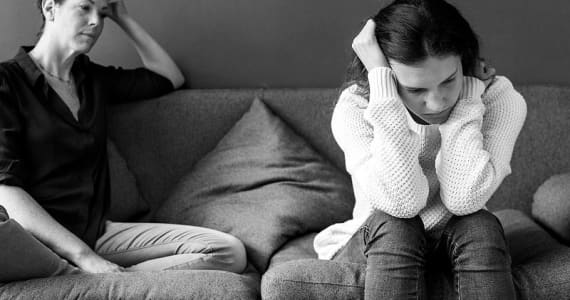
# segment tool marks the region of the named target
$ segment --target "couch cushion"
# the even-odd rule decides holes
[[[334,167],[297,135],[259,100],[255,100],[250,108],[210,153],[200,160],[188,174],[179,182],[171,195],[157,211],[156,220],[162,222],[179,223],[212,228],[232,234],[244,242],[250,260],[260,271],[264,271],[273,252],[291,238],[312,231],[318,231],[333,223],[343,221],[350,217],[353,201],[349,178],[341,171]]]
[[[273,257],[269,268],[262,278],[261,292],[263,299],[362,299],[363,291],[365,276],[365,265],[331,261],[317,260],[312,245],[315,234],[309,234],[291,241],[282,247]],[[570,299],[570,248],[560,244],[522,212],[514,210],[504,210],[495,213],[503,225],[513,261],[513,275],[519,299]],[[449,281],[441,270],[428,270],[428,290],[437,290],[446,299],[451,299],[453,295]],[[434,299],[432,294],[429,299]]]
[[[519,299],[570,299],[570,248],[559,243],[536,223],[521,211],[508,209],[495,213],[503,225],[513,262],[513,276]]]
[[[216,271],[187,270],[178,271],[95,274],[69,275],[43,279],[37,279],[0,285],[0,299],[59,299],[63,300],[80,299],[120,299],[124,300],[165,299],[225,299],[229,300],[240,299],[259,299],[259,277],[255,274],[240,275],[228,272]]]
[[[570,246],[570,173],[566,173],[553,176],[540,186],[534,195],[532,207],[532,214],[535,219],[550,230]]]
[[[107,145],[107,149],[109,165],[110,181],[110,197],[111,201],[110,208],[110,220],[117,222],[128,222],[144,220],[144,217],[150,210],[149,206],[138,190],[136,179],[129,169],[126,162],[112,141],[108,140]]]
[[[0,216],[0,283],[33,278],[47,277],[62,274],[71,274],[79,272],[76,268],[72,266],[35,238],[13,219],[7,219]],[[0,206],[0,215],[5,215],[7,217],[3,207]]]

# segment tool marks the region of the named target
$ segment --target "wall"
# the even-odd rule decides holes
[[[383,1],[373,0],[346,0],[135,0],[125,0],[130,12],[171,54],[181,67],[194,88],[277,87],[336,87],[340,85],[348,58],[352,38],[359,31],[362,20],[375,13]],[[516,83],[549,83],[570,85],[570,1],[564,0],[531,1],[527,0],[490,0],[470,1],[452,0],[471,23],[481,39],[485,57],[492,62],[500,74],[506,75]],[[0,0],[0,60],[11,58],[20,44],[33,44],[40,24],[39,14],[34,7],[35,0]],[[140,64],[129,43],[119,29],[108,19],[105,32],[90,55],[96,62],[132,67]]]

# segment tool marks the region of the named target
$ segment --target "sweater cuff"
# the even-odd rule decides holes
[[[459,95],[459,99],[477,98],[481,98],[481,97],[485,90],[485,86],[484,82],[475,77],[465,76],[463,82],[462,90],[461,91]]]
[[[387,99],[393,99],[398,97],[397,86],[395,78],[393,72],[390,68],[384,67],[377,67],[368,72],[368,77],[370,89],[370,102],[374,99],[382,100]]]

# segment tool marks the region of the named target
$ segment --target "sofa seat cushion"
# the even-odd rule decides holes
[[[570,173],[556,175],[551,177],[542,184],[537,190],[533,197],[532,210],[532,216],[541,224],[545,226],[568,245],[570,245]]]
[[[263,275],[261,291],[263,299],[362,299],[365,275],[365,265],[333,261],[317,260],[312,245],[315,234],[309,234],[291,241],[282,247],[273,257],[268,271]],[[503,225],[513,261],[513,276],[519,299],[570,299],[570,248],[560,244],[524,213],[516,210],[504,210],[495,213]],[[428,270],[428,290],[437,291],[438,295],[430,294],[430,299],[452,299],[451,279],[439,270]]]
[[[513,278],[518,295],[518,299],[570,299],[570,247],[561,244],[529,217],[518,210],[507,209],[495,213],[503,225],[513,263]]]
[[[260,100],[254,100],[250,108],[217,145],[214,149],[203,158],[182,178],[168,198],[157,211],[155,221],[208,227],[234,235],[244,243],[251,263],[261,272],[265,271],[271,255],[289,239],[309,232],[322,230],[330,224],[348,219],[352,210],[353,198],[350,180],[346,174],[332,165],[291,129]]]
[[[124,300],[165,299],[225,299],[229,300],[240,299],[259,299],[259,279],[257,274],[253,273],[242,275],[221,271],[193,271],[173,271],[97,274],[68,275],[42,279],[37,279],[0,285],[0,299],[59,299],[63,300],[72,299],[120,299]]]

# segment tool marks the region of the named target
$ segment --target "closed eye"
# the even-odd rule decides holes
[[[406,88],[406,91],[410,92],[408,93],[418,94],[424,91],[424,89],[412,88]]]

